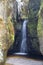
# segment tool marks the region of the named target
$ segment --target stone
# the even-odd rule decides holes
[[[14,40],[14,30],[13,25],[10,20],[9,23],[6,25],[2,19],[0,19],[0,62],[4,62],[6,60],[4,60],[6,56],[8,50],[12,44]]]
[[[13,43],[14,39],[14,29],[13,24],[11,20],[12,19],[10,15],[12,13],[10,12],[8,17],[7,15],[7,0],[0,0],[0,65],[4,65],[5,61],[6,61],[7,53],[8,50]]]

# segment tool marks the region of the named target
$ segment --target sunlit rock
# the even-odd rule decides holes
[[[8,50],[13,43],[14,41],[14,29],[13,24],[11,20],[12,19],[11,14],[12,10],[9,14],[10,15],[7,15],[7,11],[9,10],[7,7],[8,6],[7,3],[8,0],[0,0],[0,65],[4,65],[6,59],[7,53]],[[11,8],[12,8],[12,7],[11,6]],[[7,9],[8,9],[8,10],[7,10]]]
[[[7,53],[7,51],[10,47],[12,44],[14,40],[14,32],[13,23],[12,25],[11,21],[8,20],[7,24],[4,23],[4,20],[0,19],[0,62],[3,62],[1,61],[2,59],[4,63],[5,60],[4,60]]]

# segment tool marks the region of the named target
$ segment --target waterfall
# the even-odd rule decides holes
[[[27,28],[26,27],[28,20],[24,20],[23,23],[21,33],[23,34],[21,35],[22,39],[20,45],[21,43],[20,47],[20,51],[14,53],[14,54],[19,55],[27,55],[27,41],[26,43],[27,39],[26,36],[27,38],[26,30]]]
[[[20,50],[21,53],[25,53],[27,49],[26,38],[26,28],[27,20],[24,20],[22,30],[22,40]]]

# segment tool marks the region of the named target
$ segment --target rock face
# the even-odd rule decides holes
[[[42,22],[43,20],[41,16],[40,17],[40,12],[41,12],[43,17],[43,13],[41,11],[41,10],[43,6],[41,0],[29,0],[28,11],[29,9],[29,15],[28,13],[29,20],[28,27],[30,34],[31,41],[32,45],[32,50],[33,48],[32,52],[33,50],[39,53],[40,51],[43,55],[43,40],[42,42],[43,38],[43,33],[42,35],[43,31],[43,28],[42,30],[43,26],[42,24],[43,24]]]
[[[19,0],[18,3],[18,15],[20,15],[22,19],[27,18],[28,18],[28,0]]]
[[[14,20],[16,20],[18,17],[17,18],[18,14],[18,4],[16,0],[13,2],[13,14],[12,15]]]
[[[21,8],[21,18],[25,18],[23,19],[28,18],[28,0],[23,0],[23,2],[22,0],[23,4]]]
[[[6,8],[7,10],[6,5],[7,1],[5,0],[6,1],[2,1],[4,0],[0,1],[0,65],[4,65],[5,60],[7,55],[7,52],[9,48],[13,43],[14,39],[14,29],[12,21],[11,23],[11,18],[8,17],[11,17],[9,13],[9,16],[7,16],[7,12]]]
[[[14,30],[13,25],[10,20],[7,25],[6,25],[2,19],[0,19],[0,62],[5,61],[4,60],[7,53],[7,51],[12,44],[14,40]],[[2,61],[1,60],[2,58]]]
[[[38,24],[38,28],[37,28],[39,40],[40,48],[40,50],[43,56],[43,3],[42,5],[43,1],[42,0],[39,13]]]

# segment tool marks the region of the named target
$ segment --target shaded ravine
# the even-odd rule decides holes
[[[32,58],[35,58],[36,57],[36,58],[39,58],[39,57],[41,58],[41,56],[40,56],[40,45],[39,44],[38,36],[37,36],[37,25],[38,25],[38,17],[37,17],[38,12],[40,8],[40,0],[37,0],[36,1],[34,0],[32,1],[32,0],[29,0],[29,5],[28,5],[28,8],[29,8],[29,15],[31,16],[29,17],[28,21],[29,20],[28,27],[31,24],[33,25],[33,28],[31,27],[31,29],[30,28],[27,29],[29,30],[29,33],[27,34],[27,37],[28,39],[27,39],[27,45],[26,45],[26,28],[25,29],[23,29],[25,23],[25,28],[27,23],[27,22],[24,22],[25,20],[24,21],[21,21],[21,20],[20,21],[17,21],[18,24],[21,21],[21,23],[23,23],[23,25],[21,25],[22,26],[22,30],[21,29],[20,30],[18,29],[16,30],[16,35],[15,38],[16,38],[15,42],[14,43],[13,49],[9,53],[12,53],[10,55],[12,54],[13,55],[15,53],[19,55],[24,55],[24,53],[26,53],[26,51],[28,51],[28,57],[32,57]],[[32,29],[32,32],[30,32],[31,29]],[[23,36],[25,37],[23,38]],[[28,50],[27,50],[28,47]],[[32,18],[32,17],[34,17]],[[24,31],[25,30],[25,32]],[[35,31],[33,32],[33,31]],[[22,34],[24,34],[22,35]],[[28,35],[29,34],[29,36]],[[31,41],[29,42],[29,41]],[[33,5],[34,4],[34,5]],[[32,11],[31,10],[32,10]],[[33,13],[32,12],[33,12]],[[32,14],[31,13],[32,13]],[[34,15],[33,15],[34,14]],[[27,31],[28,32],[28,31]],[[23,32],[24,32],[24,33]],[[30,34],[29,33],[30,33]],[[31,34],[32,33],[32,34]],[[25,35],[25,36],[24,35]],[[33,35],[33,36],[32,35]],[[37,40],[38,40],[38,41]],[[28,45],[28,46],[27,46]]]

